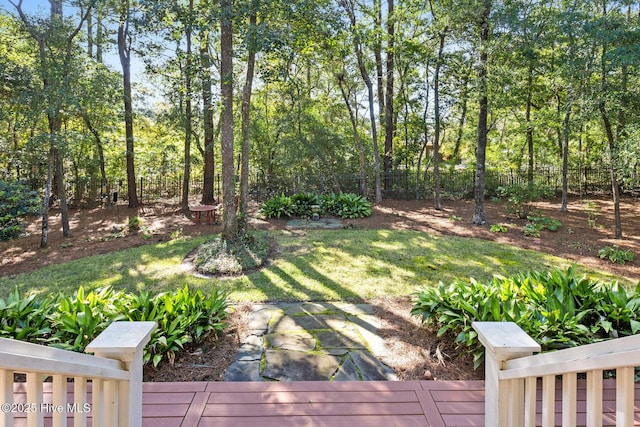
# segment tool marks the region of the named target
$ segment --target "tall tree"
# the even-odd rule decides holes
[[[39,72],[43,87],[44,100],[48,123],[48,129],[49,151],[47,165],[47,177],[43,200],[42,233],[40,246],[44,248],[48,246],[49,221],[49,209],[54,177],[55,175],[60,204],[62,221],[63,233],[65,237],[71,236],[65,186],[64,173],[63,137],[62,130],[64,109],[71,96],[74,60],[75,58],[74,43],[82,28],[94,3],[89,4],[74,28],[66,29],[64,23],[62,15],[62,3],[58,0],[50,0],[51,14],[48,22],[44,27],[40,28],[30,20],[23,10],[23,0],[16,2],[10,1],[17,11],[26,29],[38,46],[39,58]]]
[[[375,181],[375,202],[379,204],[382,200],[382,195],[380,177],[380,159],[376,118],[374,103],[374,99],[373,84],[367,70],[363,52],[361,38],[357,24],[357,16],[355,8],[355,2],[352,0],[340,0],[340,3],[348,15],[353,43],[358,65],[359,71],[367,89],[371,130],[371,136],[373,149]]]
[[[184,130],[185,134],[184,145],[184,169],[181,207],[184,213],[188,213],[189,209],[189,195],[191,171],[191,142],[193,131],[192,119],[193,113],[193,92],[192,81],[193,69],[192,46],[194,11],[194,0],[189,0],[187,10],[184,19],[184,34],[186,46],[185,56],[184,87],[185,98],[184,103]]]
[[[126,165],[127,185],[128,207],[133,208],[138,207],[139,203],[136,187],[135,157],[134,150],[133,105],[132,99],[131,76],[131,38],[130,29],[131,7],[130,0],[121,0],[120,5],[120,13],[117,38],[118,52],[123,74],[123,92],[126,147]]]
[[[210,47],[210,31],[207,29],[202,29],[200,33],[200,51],[202,90],[203,112],[204,146],[202,155],[204,160],[202,200],[202,204],[213,204],[215,200],[214,193],[215,161],[214,163],[214,114],[212,98],[212,65]]]
[[[249,26],[246,37],[247,51],[246,76],[242,94],[241,115],[242,148],[241,165],[240,190],[240,201],[239,210],[242,217],[242,227],[245,228],[248,211],[249,181],[250,130],[251,95],[252,95],[257,45],[257,9],[260,3],[256,0],[252,0],[250,4],[249,17]]]
[[[395,38],[395,23],[394,0],[387,0],[388,9],[387,10],[387,36],[386,69],[386,82],[385,111],[384,115],[385,121],[384,163],[385,178],[388,177],[392,170],[393,166],[393,142],[395,134],[394,111],[394,97],[395,93],[394,88],[395,56],[394,48]],[[391,190],[390,186],[393,185],[387,179],[385,182],[385,190]]]
[[[232,0],[220,0],[221,10],[221,26],[220,53],[221,65],[220,69],[222,108],[221,125],[222,171],[223,213],[222,235],[224,239],[230,239],[235,235],[237,228],[235,205],[234,151],[233,146],[234,125],[233,108],[233,11]]]
[[[490,24],[489,19],[492,7],[492,0],[483,0],[480,12],[480,17],[477,24],[479,31],[479,49],[480,53],[479,57],[478,74],[478,116],[475,183],[474,192],[474,213],[472,223],[478,225],[485,225],[486,221],[484,209],[485,189],[485,172],[488,129],[488,65],[489,59],[488,54],[489,46]]]

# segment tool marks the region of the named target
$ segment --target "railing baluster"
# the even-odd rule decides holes
[[[577,373],[568,373],[562,375],[562,427],[575,427],[577,424]]]
[[[104,411],[105,413],[103,402],[103,387],[104,381],[97,379],[92,379],[92,427],[105,427],[104,420]]]
[[[555,427],[555,375],[545,375],[542,379],[542,427]]]
[[[536,415],[537,393],[537,378],[533,377],[529,377],[525,379],[525,416],[524,423],[525,427],[536,427]]]
[[[586,423],[587,427],[602,427],[603,409],[603,370],[594,370],[587,372],[587,407],[586,411],[587,415]]]
[[[618,427],[630,427],[634,425],[635,384],[634,385],[635,371],[634,367],[625,367],[617,369],[616,374],[616,422]]]
[[[76,411],[73,415],[74,423],[73,422],[74,427],[86,427],[87,423],[87,413],[85,404],[88,402],[87,391],[87,379],[82,377],[74,377],[74,404]]]
[[[8,370],[4,369],[0,369],[0,404],[5,403],[9,403],[14,402],[13,393],[13,371]],[[0,412],[0,424],[6,427],[13,427],[13,414],[9,411],[4,410]]]
[[[43,386],[42,375],[38,373],[27,373],[26,375],[27,387],[26,402],[29,408],[27,412],[27,427],[44,427],[44,413],[40,409],[43,403]]]
[[[118,391],[117,382],[112,380],[106,380],[104,383],[104,394],[103,399],[104,417],[103,415],[105,426],[112,427],[118,426],[118,396],[117,398]]]
[[[67,398],[67,378],[62,375],[53,375],[52,404],[52,423],[53,427],[67,427],[67,414],[66,410]]]

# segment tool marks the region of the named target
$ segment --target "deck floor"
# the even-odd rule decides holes
[[[227,427],[259,426],[264,427],[312,426],[343,427],[407,426],[458,427],[484,425],[484,381],[385,381],[381,382],[196,382],[174,383],[145,383],[143,399],[143,427]],[[615,425],[615,382],[606,380],[604,388],[604,408],[603,425]],[[584,387],[582,383],[578,397],[578,425],[584,425],[586,408]],[[635,425],[640,426],[640,386],[636,385],[636,412]],[[16,419],[15,427],[26,425],[26,419]],[[15,398],[23,391],[17,384]],[[561,425],[560,415],[556,415],[556,425]],[[558,399],[556,406],[558,413],[562,404]],[[559,388],[555,395],[560,399],[561,394]],[[45,426],[50,424],[50,419],[45,419]]]

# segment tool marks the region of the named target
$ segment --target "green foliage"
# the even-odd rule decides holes
[[[549,188],[545,186],[536,185],[532,187],[513,184],[514,185],[501,186],[496,189],[498,197],[506,200],[506,208],[508,213],[522,219],[526,218],[535,210],[531,202],[544,198],[553,196],[553,191]]]
[[[471,326],[473,321],[511,321],[517,324],[546,350],[557,349],[581,345],[604,339],[634,334],[640,331],[639,307],[640,303],[640,287],[633,292],[628,292],[616,282],[607,284],[578,276],[573,266],[565,270],[522,273],[510,277],[496,276],[484,285],[472,279],[468,282],[457,280],[448,286],[442,283],[436,288],[426,288],[417,294],[411,314],[421,317],[425,326],[438,328],[438,335],[448,334],[455,337],[456,342],[474,357],[474,363],[477,368],[483,359],[484,350]]]
[[[141,291],[136,297],[132,298],[127,318],[133,321],[154,321],[158,323],[158,328],[153,333],[149,344],[146,349],[144,357],[145,363],[151,360],[155,367],[166,357],[172,365],[176,353],[182,350],[189,343],[197,344],[210,335],[216,336],[226,328],[225,320],[228,308],[227,295],[215,287],[207,297],[199,290],[190,290],[187,285],[181,289],[170,293],[163,293],[151,298],[148,292]]]
[[[262,205],[260,209],[260,214],[268,218],[291,217],[296,211],[296,209],[291,198],[283,194],[273,197],[265,201]]]
[[[269,252],[269,237],[265,234],[255,234],[243,233],[230,240],[226,240],[220,237],[215,238],[215,239],[200,246],[194,259],[194,264],[199,272],[209,274],[238,274],[261,266],[266,262]]]
[[[71,297],[61,295],[56,302],[57,309],[50,317],[53,333],[51,340],[53,346],[74,351],[81,351],[112,322],[124,318],[122,313],[126,311],[126,297],[123,291],[115,292],[109,288],[85,294],[84,288],[80,287],[75,296]]]
[[[22,219],[28,215],[38,213],[40,200],[37,192],[30,190],[25,184],[18,182],[10,182],[0,181],[0,241],[7,241],[19,237],[24,230],[25,225]]]
[[[549,230],[554,232],[558,230],[562,224],[559,220],[543,216],[528,216],[527,219],[532,223],[540,227],[541,230],[545,228]]]
[[[496,233],[506,233],[507,231],[507,227],[504,225],[498,224],[494,224],[490,226],[490,231]]]
[[[372,211],[372,207],[371,203],[361,196],[350,193],[340,193],[336,198],[335,202],[332,200],[333,211],[329,211],[329,213],[334,214],[343,218],[347,218],[349,219],[366,217],[371,215]]]
[[[294,208],[293,216],[294,215],[304,218],[308,218],[312,216],[312,211],[311,206],[316,205],[320,205],[320,198],[317,194],[309,193],[302,192],[294,194],[291,198]]]
[[[290,217],[296,215],[302,217],[310,217],[312,213],[311,205],[319,205],[324,214],[338,216],[342,218],[360,218],[370,216],[372,212],[372,207],[371,203],[361,196],[351,193],[332,193],[320,196],[310,193],[298,193],[290,197],[283,194],[274,197],[264,202],[260,209],[260,213],[268,218]]]
[[[144,362],[152,361],[155,366],[166,357],[172,363],[176,352],[182,350],[187,343],[198,343],[211,336],[217,337],[224,329],[228,306],[227,294],[215,288],[206,297],[201,290],[191,290],[186,286],[176,291],[152,296],[143,290],[136,295],[107,288],[86,294],[81,286],[73,297],[62,295],[40,299],[34,294],[22,297],[17,289],[11,292],[7,300],[0,299],[0,336],[32,342],[48,343],[52,346],[80,352],[112,322],[121,320],[142,321],[155,321],[158,326],[145,350]]]
[[[584,209],[587,214],[587,221],[590,228],[595,228],[597,224],[597,220],[599,213],[597,206],[594,201],[586,200],[582,202]]]
[[[143,224],[143,221],[141,217],[137,216],[134,216],[129,218],[128,225],[128,230],[131,232],[136,232],[140,231]]]
[[[632,262],[634,258],[634,254],[630,251],[622,249],[617,245],[613,245],[612,247],[608,246],[601,248],[598,252],[598,256],[602,259],[609,259],[612,263],[625,264],[625,262]]]
[[[532,237],[540,237],[540,231],[541,231],[543,227],[539,224],[531,223],[527,223],[523,228],[523,233],[525,236]]]
[[[6,300],[0,298],[0,337],[7,338],[13,338],[27,341],[36,342],[44,340],[51,332],[48,317],[52,312],[53,305],[50,303],[50,299],[46,299],[42,301],[36,298],[35,293],[25,297],[22,297],[17,289],[14,289],[8,296]]]

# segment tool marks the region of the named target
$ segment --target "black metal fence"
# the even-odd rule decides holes
[[[330,175],[298,174],[287,176],[271,177],[259,174],[255,174],[250,177],[250,194],[253,199],[261,201],[278,194],[290,195],[301,191],[318,193],[341,192],[360,193],[360,176],[356,174]],[[402,170],[398,170],[380,178],[384,185],[383,197],[393,199],[431,199],[434,193],[434,177],[432,171],[418,173]],[[171,203],[179,204],[182,196],[182,177],[152,176],[138,177],[137,188],[140,201],[145,204],[161,200]],[[610,169],[604,168],[575,168],[568,170],[568,192],[578,195],[601,194],[611,193]],[[102,198],[113,197],[116,192],[121,201],[127,198],[126,183],[121,179],[115,179],[108,186],[103,183],[90,181],[72,183],[75,202],[90,204]],[[447,169],[440,172],[441,194],[443,198],[473,198],[475,177],[475,171],[466,169]],[[498,187],[512,185],[527,186],[527,174],[512,170],[500,170],[488,169],[485,174],[486,192],[487,196],[495,195]],[[538,168],[534,174],[534,184],[560,194],[562,189],[562,170],[553,168]],[[190,196],[202,195],[203,178],[197,176],[190,179]],[[640,189],[640,180],[638,176],[625,178],[623,191],[629,192]],[[367,175],[366,180],[367,197],[373,198],[375,187],[374,175]],[[221,192],[221,184],[220,175],[215,175],[213,185],[215,197],[219,199]]]

